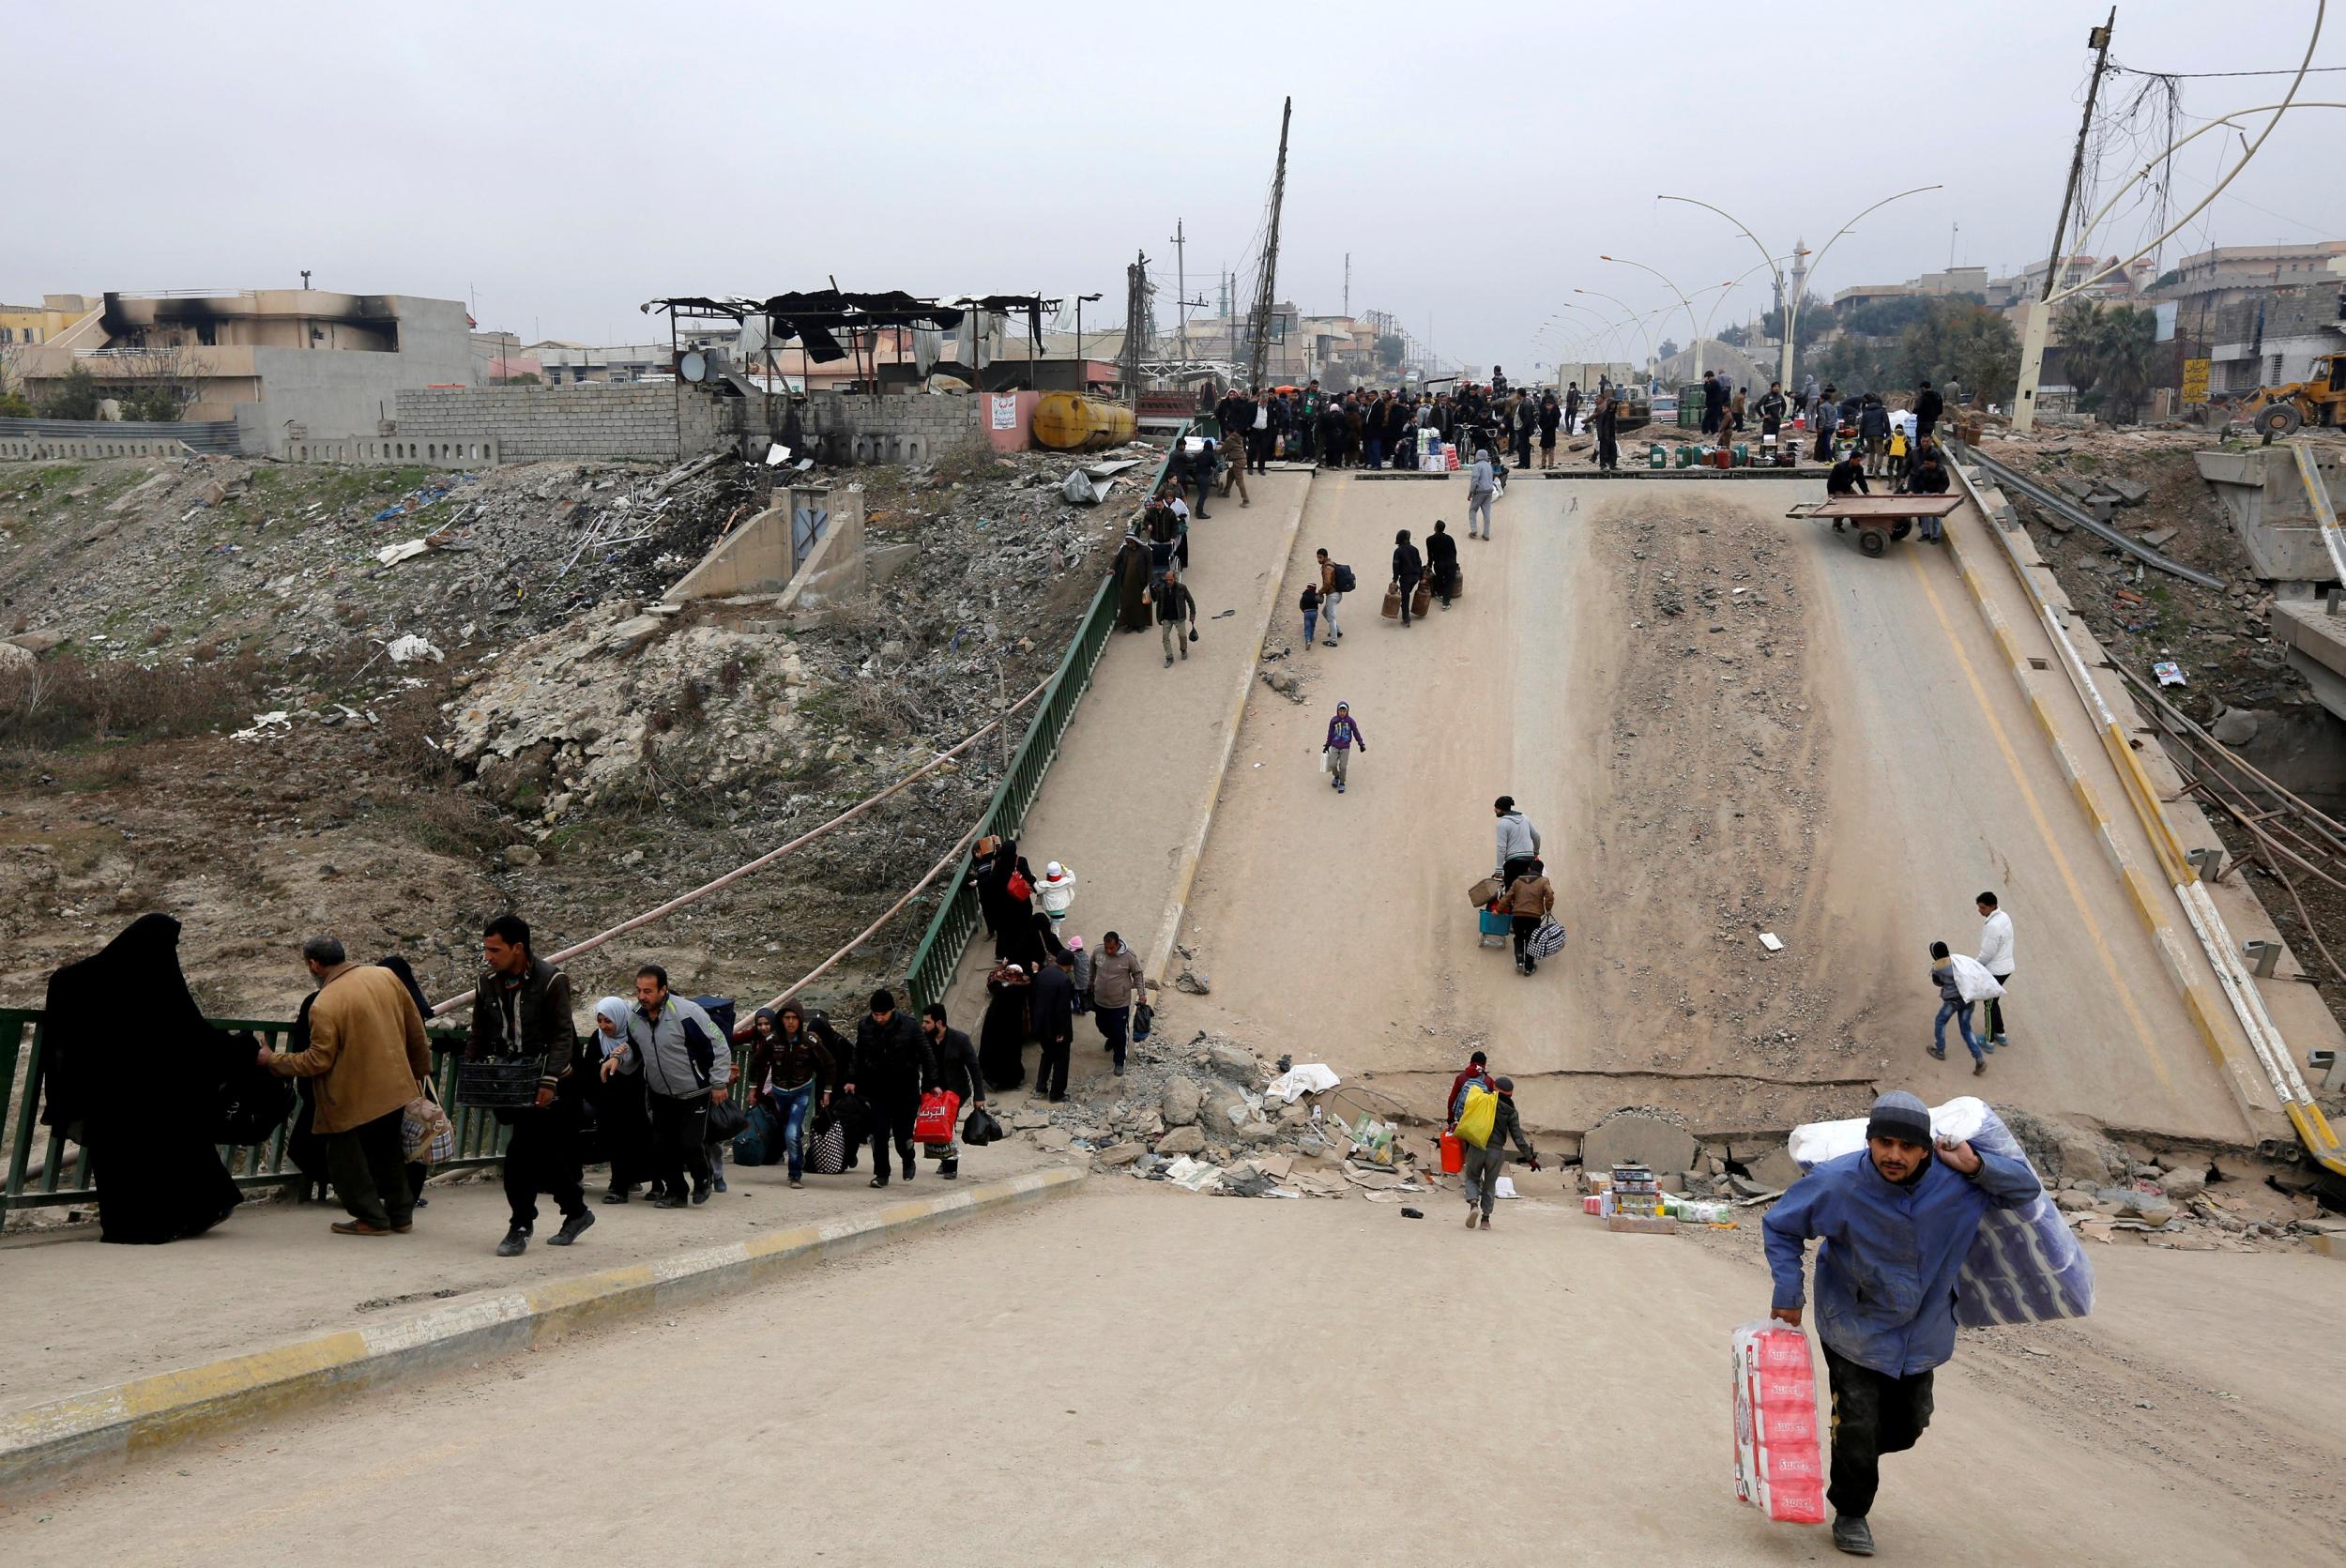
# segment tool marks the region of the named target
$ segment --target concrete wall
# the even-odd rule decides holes
[[[719,398],[674,384],[604,387],[528,387],[404,390],[397,395],[390,436],[402,442],[448,443],[494,442],[507,462],[563,457],[633,458],[665,462],[712,449],[739,434],[743,400]]]
[[[983,416],[985,398],[971,394],[909,394],[879,396],[820,391],[809,394],[801,416],[806,433],[825,460],[833,464],[922,463],[984,439]]]
[[[2201,450],[2194,453],[2196,467],[2227,511],[2258,579],[2273,582],[2323,583],[2335,576],[2293,454],[2281,447],[2239,451]],[[2335,511],[2346,501],[2346,464],[2331,449],[2317,449],[2316,468]]]

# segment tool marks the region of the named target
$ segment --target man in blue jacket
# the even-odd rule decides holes
[[[1775,1283],[1771,1317],[1799,1328],[1803,1318],[1805,1243],[1819,1238],[1815,1305],[1832,1395],[1832,1455],[1828,1497],[1836,1511],[1833,1542],[1843,1552],[1870,1557],[1874,1548],[1866,1518],[1879,1484],[1879,1456],[1913,1447],[1932,1415],[1932,1370],[1951,1358],[1955,1345],[1957,1280],[1981,1221],[1991,1208],[2016,1208],[2038,1195],[2041,1183],[2024,1163],[1975,1151],[1965,1142],[1933,1144],[1928,1108],[1912,1093],[1894,1090],[1880,1096],[1868,1117],[1866,1149],[1820,1164],[1792,1186],[1763,1222],[1766,1252]]]

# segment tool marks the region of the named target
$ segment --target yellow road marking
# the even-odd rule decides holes
[[[1915,576],[1923,587],[2000,751],[2103,965],[2121,1005],[2143,1046],[2151,1067],[2163,1088],[2173,1087],[2151,1029],[2137,1006],[2100,928],[2088,908],[2079,880],[2057,842],[2042,806],[2019,763],[2010,738],[1992,709],[1984,686],[1963,648],[1942,601],[1922,566],[1918,551],[1903,551]],[[2089,814],[2106,822],[2099,812],[2089,807]]]

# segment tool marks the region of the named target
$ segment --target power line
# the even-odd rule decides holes
[[[2110,72],[2173,80],[2290,76],[2296,76],[2298,72],[2289,69],[2200,72],[2180,72],[2152,71],[2113,63],[2108,69]],[[2346,72],[2346,67],[2310,68],[2304,74],[2318,74]]]

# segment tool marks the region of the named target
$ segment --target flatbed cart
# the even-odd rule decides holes
[[[1893,539],[1905,539],[1912,521],[1924,517],[1943,518],[1957,509],[1964,497],[1951,493],[1940,495],[1859,495],[1830,496],[1821,501],[1796,503],[1786,515],[1790,518],[1853,523],[1856,526],[1856,542],[1862,553],[1870,557],[1881,557]]]

